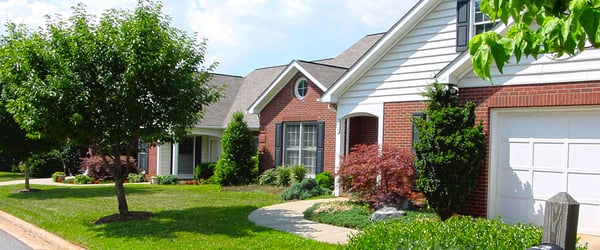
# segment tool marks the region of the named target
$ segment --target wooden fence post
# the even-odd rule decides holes
[[[576,244],[579,209],[579,203],[572,198],[567,192],[560,192],[545,202],[545,209],[542,242],[546,242],[555,244],[566,250],[575,249]]]

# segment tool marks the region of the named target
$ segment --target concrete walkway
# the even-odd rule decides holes
[[[254,211],[248,216],[249,220],[259,225],[295,234],[307,238],[322,242],[337,244],[346,244],[352,235],[358,233],[357,230],[328,225],[315,222],[304,219],[303,212],[314,204],[320,202],[340,200],[346,200],[343,198],[335,198],[333,199],[307,200],[284,203],[261,208]]]

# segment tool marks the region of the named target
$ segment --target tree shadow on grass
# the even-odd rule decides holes
[[[88,225],[97,233],[96,237],[117,238],[131,239],[143,237],[148,238],[177,238],[176,233],[185,232],[208,235],[225,235],[234,238],[245,237],[249,236],[254,232],[270,230],[250,222],[247,217],[249,213],[258,207],[247,205],[245,206],[209,207],[197,207],[180,210],[170,210],[153,213],[151,218],[144,220],[137,220],[121,222],[116,222],[98,225]]]
[[[88,186],[59,187],[39,185],[35,185],[36,192],[14,192],[7,195],[7,197],[17,199],[25,199],[42,200],[51,199],[74,198],[83,198],[106,197],[115,197],[114,185],[92,186],[86,187]],[[125,191],[127,195],[134,194],[141,194],[155,192],[159,192],[160,190],[150,187],[141,187],[143,186],[129,187],[125,186]]]

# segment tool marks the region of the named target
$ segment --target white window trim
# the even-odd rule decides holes
[[[294,86],[294,91],[296,98],[300,99],[301,101],[308,93],[308,79],[304,77],[300,77],[296,82]],[[304,96],[301,96],[298,91],[299,84],[303,81],[307,82],[306,83],[306,92]]]
[[[288,149],[287,140],[288,138],[287,129],[289,125],[300,125],[299,134],[299,143],[298,147],[294,147],[294,151],[298,151],[298,162],[292,164],[295,165],[301,165],[305,167],[311,167],[306,165],[302,164],[303,156],[303,152],[306,147],[303,147],[304,133],[304,126],[309,125],[317,125],[317,122],[287,122],[283,124],[283,134],[282,157],[282,163],[285,165],[287,161],[287,153]],[[316,173],[307,173],[308,177],[315,177],[312,175],[316,175]],[[315,166],[311,166],[315,169],[315,172],[317,171],[316,161]],[[314,152],[316,153],[318,147],[314,146]],[[317,140],[319,138],[314,138]]]
[[[489,23],[495,23],[492,20],[476,23],[475,17],[476,9],[476,4],[474,4],[478,1],[481,2],[481,0],[470,0],[469,3],[469,13],[470,11],[469,18],[469,40],[475,36],[476,35],[476,27],[477,25],[481,25]]]

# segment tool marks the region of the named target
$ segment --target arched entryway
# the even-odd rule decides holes
[[[353,116],[345,119],[346,126],[345,131],[345,148],[344,155],[350,151],[354,145],[361,144],[378,144],[378,133],[379,121],[378,117],[370,115],[360,115],[358,116]]]

